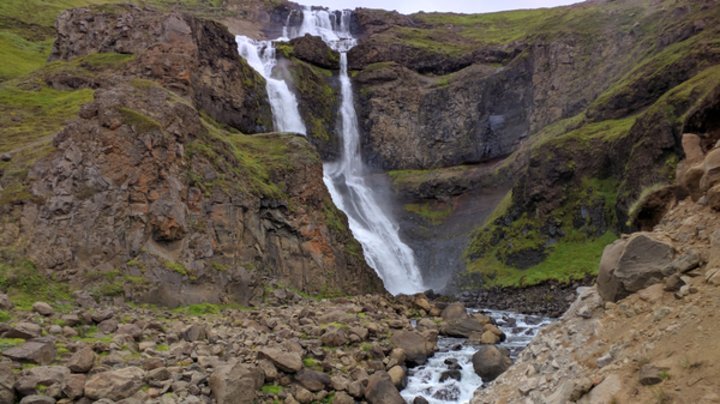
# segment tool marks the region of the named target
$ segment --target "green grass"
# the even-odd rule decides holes
[[[614,241],[617,237],[610,231],[595,240],[570,241],[561,241],[553,247],[546,259],[538,265],[522,270],[509,267],[500,262],[496,257],[492,256],[479,259],[471,263],[469,267],[469,272],[479,272],[487,276],[485,286],[513,286],[513,287],[534,285],[549,280],[558,280],[564,282],[583,278],[587,275],[595,275],[598,269],[599,261],[604,247]]]
[[[53,280],[48,277],[36,268],[34,264],[28,260],[17,256],[11,252],[5,250],[0,252],[0,291],[8,294],[16,309],[26,311],[31,311],[33,303],[37,301],[46,301],[59,311],[64,312],[70,308],[72,300],[67,285]]]
[[[0,338],[0,351],[20,345],[24,343],[25,341],[24,339],[16,338]]]
[[[7,311],[1,310],[0,311],[0,323],[3,322],[7,322],[11,319],[11,315]]]
[[[267,384],[261,387],[261,389],[262,393],[270,395],[278,395],[282,393],[283,391],[283,387],[279,385],[275,384]]]
[[[452,214],[453,208],[449,204],[425,202],[423,203],[404,204],[404,209],[409,212],[419,216],[428,222],[434,225],[440,224]]]
[[[174,312],[194,316],[201,316],[213,314],[218,314],[222,311],[222,306],[216,304],[206,303],[202,303],[179,307],[173,310]]]
[[[306,368],[317,369],[321,368],[322,367],[321,362],[314,358],[310,357],[307,357],[303,358],[303,364]]]
[[[175,272],[183,276],[190,276],[190,272],[186,266],[181,263],[174,261],[167,260],[163,261],[163,266],[167,269],[171,271]]]

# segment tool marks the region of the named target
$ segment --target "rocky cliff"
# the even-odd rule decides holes
[[[8,263],[26,260],[56,281],[67,281],[102,295],[124,295],[134,300],[174,305],[205,301],[247,304],[261,302],[269,278],[301,291],[330,295],[382,291],[381,282],[365,263],[359,246],[348,231],[346,218],[333,205],[322,181],[322,165],[317,153],[304,137],[290,134],[246,134],[272,131],[272,119],[262,78],[238,56],[234,39],[222,25],[187,14],[124,6],[111,6],[100,9],[74,9],[60,15],[50,64],[26,78],[4,84],[4,94],[51,90],[53,95],[82,94],[82,101],[52,124],[62,129],[55,135],[8,144],[2,168],[2,244]],[[21,116],[9,124],[21,133],[31,116]]]
[[[706,117],[717,106],[716,85],[718,56],[716,22],[720,14],[718,2],[644,2],[628,1],[592,1],[568,7],[470,16],[453,14],[423,13],[407,16],[374,10],[357,10],[356,25],[363,38],[349,56],[356,83],[359,114],[364,133],[363,152],[368,164],[390,172],[406,211],[403,227],[408,229],[407,238],[419,251],[427,251],[429,233],[450,234],[451,248],[434,249],[421,259],[427,277],[449,269],[432,261],[434,256],[455,263],[450,269],[469,270],[457,283],[468,286],[533,284],[546,279],[572,279],[593,272],[601,250],[620,231],[632,228],[631,206],[645,188],[672,181],[676,162],[681,158],[680,134],[687,131],[703,133],[708,143],[714,139],[713,124]],[[468,216],[463,199],[483,213]],[[505,198],[476,196],[507,192]],[[498,208],[489,216],[488,205]],[[469,172],[468,178],[453,173]],[[439,191],[417,193],[419,189]]]

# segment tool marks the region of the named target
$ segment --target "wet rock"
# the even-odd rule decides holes
[[[284,371],[290,373],[296,373],[302,369],[303,365],[302,358],[300,353],[283,351],[276,348],[265,348],[260,350],[257,356],[261,359],[264,358],[270,360],[275,366]]]
[[[479,333],[481,336],[485,329],[484,325],[480,320],[473,318],[467,317],[465,318],[460,318],[448,321],[441,326],[440,333],[443,335],[451,337],[468,338],[474,333]]]
[[[257,395],[257,391],[263,384],[263,374],[259,369],[240,363],[234,363],[219,367],[210,377],[208,382],[213,395],[218,404],[236,404],[253,403]]]
[[[434,344],[428,342],[422,334],[414,331],[396,331],[391,338],[391,342],[394,347],[401,349],[405,352],[406,357],[406,361],[410,366],[423,364],[427,361],[427,357],[434,351]]]
[[[74,353],[67,362],[67,366],[72,372],[77,373],[86,373],[91,370],[94,364],[96,356],[91,348],[87,347],[88,348],[83,348]]]
[[[451,370],[443,371],[440,376],[439,380],[441,383],[449,379],[453,379],[461,382],[462,374],[460,370],[454,369],[456,370]]]
[[[473,355],[472,360],[473,367],[476,373],[486,382],[492,381],[505,371],[512,363],[507,351],[492,345],[488,345],[486,346],[481,346],[477,352]]]
[[[424,397],[418,396],[413,399],[413,404],[429,404],[429,402]]]
[[[27,342],[19,346],[10,348],[4,351],[3,350],[3,355],[15,361],[24,362],[29,362],[44,365],[51,363],[55,359],[56,353],[54,343],[39,339],[35,339]]]
[[[145,372],[141,369],[137,367],[129,367],[120,369],[94,374],[87,379],[85,386],[85,395],[89,398],[97,400],[105,398],[117,401],[130,397],[138,391],[142,386]]]
[[[617,301],[635,292],[645,288],[655,283],[661,282],[664,277],[663,271],[673,260],[674,251],[672,246],[655,238],[648,233],[636,233],[625,239],[619,240],[605,248],[601,260],[597,283],[599,293],[605,301]]]
[[[329,48],[327,44],[319,37],[306,34],[305,36],[292,39],[289,43],[292,45],[293,55],[302,60],[326,69],[339,69],[339,54],[335,51]]]
[[[404,404],[405,402],[396,388],[387,372],[379,371],[371,375],[364,393],[365,399],[371,404]]]

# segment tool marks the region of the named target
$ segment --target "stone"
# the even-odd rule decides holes
[[[172,378],[172,374],[167,368],[163,367],[159,367],[151,370],[147,372],[145,376],[145,380],[149,382],[156,382],[168,380]]]
[[[71,374],[66,377],[65,382],[65,386],[62,390],[63,394],[67,397],[72,400],[78,399],[84,395],[84,388],[86,380],[86,375],[82,374]]]
[[[17,391],[22,395],[34,394],[37,390],[37,386],[41,385],[46,387],[57,386],[58,390],[63,389],[70,374],[70,370],[62,366],[38,366],[38,367],[27,369],[21,374],[14,386]]]
[[[253,367],[237,362],[218,367],[210,376],[208,382],[213,395],[218,404],[249,404],[254,402],[257,396],[257,391],[263,384],[264,380],[263,373],[257,367]]]
[[[98,324],[98,328],[102,333],[107,335],[112,334],[117,330],[118,326],[118,321],[112,318],[104,320]]]
[[[295,376],[295,380],[301,385],[308,390],[312,392],[318,392],[328,387],[332,384],[330,378],[327,374],[307,369],[301,369]]]
[[[439,381],[442,383],[443,382],[449,379],[453,379],[459,381],[461,380],[462,376],[462,375],[461,371],[457,369],[452,369],[454,370],[448,370],[441,373]]]
[[[364,394],[365,399],[371,404],[405,404],[404,400],[395,386],[387,372],[379,371],[372,374],[369,379]]]
[[[21,322],[7,328],[1,335],[5,338],[13,338],[30,339],[35,338],[40,336],[42,330],[40,326],[34,323],[28,322]]]
[[[695,134],[687,133],[682,135],[682,145],[683,151],[685,155],[685,161],[690,164],[695,164],[704,161],[704,153],[701,144],[701,137]]]
[[[720,211],[720,184],[716,184],[707,191],[706,195],[707,201],[707,205],[711,208],[717,211]]]
[[[662,382],[661,371],[660,369],[650,364],[646,364],[641,367],[639,374],[639,380],[642,385],[647,386],[654,385]]]
[[[601,260],[597,283],[598,291],[603,300],[614,302],[653,284],[661,282],[664,277],[663,270],[673,262],[674,250],[672,246],[662,241],[656,239],[649,233],[636,233],[625,239],[618,240],[605,248]]]
[[[87,380],[85,386],[85,396],[91,399],[97,400],[105,398],[117,401],[127,398],[135,394],[143,385],[143,381],[145,373],[141,368],[135,367],[129,367],[120,369],[93,374]]]
[[[705,277],[705,281],[710,284],[716,286],[720,286],[720,267],[716,267],[718,268],[712,268],[707,271]]]
[[[15,374],[13,371],[12,363],[8,361],[0,361],[0,403],[12,403],[16,402],[15,395],[15,391],[14,387],[16,379]]]
[[[309,404],[313,402],[315,397],[314,397],[313,393],[306,389],[301,386],[295,386],[295,389],[294,396],[300,404]]]
[[[54,310],[48,303],[42,302],[38,301],[40,302],[35,302],[32,306],[32,310],[46,317],[51,316],[54,314]]]
[[[481,346],[477,352],[473,355],[472,360],[473,367],[476,373],[486,382],[492,381],[509,368],[512,362],[511,361],[508,352],[493,345],[488,345],[484,346]]]
[[[67,366],[72,372],[77,373],[86,373],[93,368],[96,356],[93,350],[88,347],[80,349],[71,356],[67,362]]]
[[[610,364],[613,360],[613,356],[609,353],[608,353],[596,359],[596,363],[598,367],[598,368],[602,368]]]
[[[299,59],[317,66],[327,69],[332,69],[337,70],[339,67],[339,56],[337,52],[333,50],[319,37],[307,34],[304,36],[295,38],[290,41],[293,51],[293,55]]]
[[[476,333],[482,334],[485,330],[485,324],[477,319],[469,317],[465,317],[447,321],[440,326],[440,333],[445,336],[463,338],[468,338],[471,334]]]
[[[54,398],[43,395],[38,395],[35,394],[24,397],[20,402],[20,404],[54,404],[57,402]]]
[[[387,372],[394,385],[401,390],[406,386],[407,382],[407,376],[406,372],[404,368],[396,365],[388,370]]]
[[[406,358],[406,362],[411,366],[424,364],[427,360],[427,358],[434,350],[434,344],[432,344],[420,333],[413,331],[396,331],[391,338],[391,343],[394,348],[400,348],[405,352]]]
[[[121,335],[127,335],[131,337],[136,340],[139,340],[142,336],[142,329],[134,324],[124,324],[120,325],[119,324],[116,334]]]
[[[3,355],[15,361],[24,362],[29,362],[44,365],[51,363],[55,358],[56,352],[54,343],[38,339],[35,340],[31,340],[21,345],[3,351]]]
[[[720,149],[714,149],[707,154],[703,162],[703,175],[700,181],[700,187],[702,191],[707,191],[720,181]]]
[[[181,334],[181,338],[188,342],[192,342],[200,340],[203,340],[207,338],[207,333],[205,327],[201,325],[197,324],[192,324],[185,329]]]
[[[413,304],[417,307],[423,310],[427,313],[428,313],[432,312],[433,306],[430,302],[425,294],[416,294],[413,300]]]
[[[262,348],[258,354],[258,358],[262,359],[264,358],[269,360],[278,368],[289,373],[295,373],[301,370],[303,366],[302,358],[300,354],[295,352],[289,352],[274,348]]]
[[[685,283],[681,278],[680,273],[674,273],[674,274],[665,279],[664,286],[664,291],[674,292],[680,289]]]
[[[579,400],[577,404],[603,404],[612,403],[616,396],[622,389],[622,380],[617,374],[611,374],[604,378],[602,382],[590,390],[590,392]]]
[[[113,317],[114,317],[114,312],[113,310],[109,308],[104,308],[106,309],[100,309],[95,311],[91,313],[91,317],[94,322],[99,324],[100,323]]]
[[[442,320],[449,321],[464,318],[468,316],[465,305],[460,302],[456,302],[450,304],[442,310],[441,314]]]
[[[10,310],[14,307],[12,303],[7,295],[8,294],[0,293],[0,310]]]
[[[267,360],[258,360],[258,366],[262,371],[264,373],[264,377],[265,381],[269,381],[270,382],[275,381],[278,377],[278,372],[276,367],[271,361]]]
[[[329,327],[323,334],[320,338],[323,345],[334,347],[338,347],[346,345],[349,341],[347,333],[344,329],[341,328]]]
[[[429,404],[428,400],[423,397],[419,396],[413,399],[413,404]]]
[[[354,399],[344,391],[338,391],[340,392],[336,392],[334,398],[332,402],[334,404],[355,404],[355,399]]]

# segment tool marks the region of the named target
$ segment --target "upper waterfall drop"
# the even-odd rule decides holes
[[[351,13],[348,9],[338,13],[331,13],[324,10],[311,10],[306,7],[303,11],[303,22],[297,35],[309,34],[319,36],[332,48],[340,53],[340,79],[342,100],[340,110],[343,148],[339,161],[324,163],[324,181],[329,190],[335,204],[347,215],[352,233],[361,244],[368,264],[376,271],[383,281],[386,289],[393,294],[410,294],[424,291],[424,285],[411,248],[400,239],[399,227],[390,213],[380,202],[378,194],[367,181],[369,172],[362,159],[360,149],[360,132],[354,102],[352,85],[348,72],[347,52],[358,42],[350,33],[350,23]]]
[[[285,81],[271,77],[277,61],[274,47],[272,41],[257,41],[244,36],[235,36],[239,52],[252,68],[258,72],[266,81],[266,87],[273,116],[275,131],[298,133],[304,135],[308,132],[299,112],[297,100]]]
[[[347,52],[358,43],[350,31],[351,10],[333,12],[303,8],[303,23],[298,27],[283,27],[283,37],[276,39],[282,41],[308,34],[318,36],[333,49],[340,53],[340,78],[342,102],[340,107],[342,148],[340,160],[324,164],[324,181],[336,206],[347,215],[351,232],[362,246],[365,259],[383,281],[386,289],[393,294],[412,294],[425,290],[420,272],[416,264],[413,250],[401,240],[398,226],[388,209],[384,209],[376,190],[367,181],[369,171],[362,161],[360,150],[360,137],[357,117],[354,104],[352,84],[348,74]],[[256,41],[243,36],[237,36],[239,53],[267,80],[267,89],[277,130],[306,134],[306,128],[299,113],[297,100],[284,81],[271,77],[276,64],[275,51],[272,41]]]

